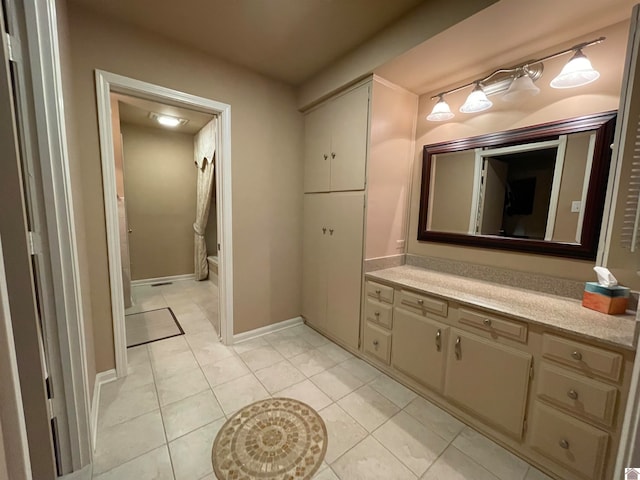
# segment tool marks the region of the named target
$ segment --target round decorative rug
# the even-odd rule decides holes
[[[290,398],[272,398],[253,403],[243,408],[227,420],[216,437],[212,451],[212,460],[214,471],[219,480],[271,479],[276,480],[310,480],[320,466],[325,456],[327,445],[327,433],[325,424],[317,412],[308,405]]]

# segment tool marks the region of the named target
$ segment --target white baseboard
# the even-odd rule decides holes
[[[60,480],[91,480],[93,471],[93,465],[90,463],[80,470],[74,472],[63,476],[58,478]]]
[[[117,379],[116,369],[112,369],[107,371],[97,373],[94,385],[94,390],[91,407],[91,416],[90,421],[92,449],[95,451],[96,446],[96,440],[98,425],[99,402],[101,386]]]
[[[291,327],[303,324],[303,320],[301,316],[286,320],[276,323],[238,334],[233,336],[233,342],[234,344],[252,339]]]
[[[176,281],[191,280],[195,280],[195,274],[185,274],[183,275],[179,275],[160,277],[144,279],[134,280],[130,281],[132,286],[138,286],[151,285],[156,283],[171,282]]]

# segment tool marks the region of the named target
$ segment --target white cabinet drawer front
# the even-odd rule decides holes
[[[398,370],[415,379],[426,386],[438,392],[442,391],[444,372],[449,331],[449,327],[445,325],[401,309],[395,309],[394,318],[392,366]]]
[[[459,322],[491,333],[494,336],[500,336],[512,339],[523,343],[527,343],[527,325],[523,323],[478,310],[467,308],[459,308]]]
[[[369,322],[366,322],[364,332],[364,350],[368,353],[388,364],[390,363],[391,343],[391,333]]]
[[[447,301],[438,298],[407,291],[403,290],[399,292],[400,298],[400,305],[418,313],[424,314],[428,312],[436,314],[441,316],[446,317],[448,313],[448,305]]]
[[[617,395],[617,389],[612,386],[593,380],[578,375],[546,364],[542,364],[537,388],[539,397],[565,408],[578,415],[598,421],[610,426],[613,422]]]
[[[366,319],[379,324],[391,330],[393,319],[393,311],[392,306],[375,300],[371,298],[367,298],[365,312],[366,310]]]
[[[547,358],[578,369],[589,376],[596,375],[616,381],[619,380],[622,369],[623,359],[621,354],[609,351],[553,335],[547,334],[543,334],[543,355]]]
[[[391,304],[393,303],[394,295],[394,289],[391,287],[376,283],[375,282],[367,281],[366,284],[366,291],[368,296],[375,298],[379,301],[385,302]]]
[[[532,448],[585,478],[591,480],[601,480],[603,468],[609,437],[607,433],[582,422],[540,402],[535,402],[534,413],[531,420],[529,442]]]

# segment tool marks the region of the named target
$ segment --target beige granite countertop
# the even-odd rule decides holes
[[[635,313],[628,313],[624,315],[608,315],[584,308],[580,301],[518,288],[437,272],[414,266],[405,265],[366,273],[366,278],[420,291],[458,302],[487,309],[532,323],[539,324],[560,331],[596,340],[629,350],[635,350],[636,342],[636,328]]]

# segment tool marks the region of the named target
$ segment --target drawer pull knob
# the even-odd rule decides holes
[[[490,327],[492,323],[491,320],[492,319],[486,318],[483,321],[483,322],[485,326]]]
[[[378,296],[379,295],[381,294],[381,290],[380,289],[376,289],[375,292]]]
[[[373,344],[376,348],[379,344],[379,341],[377,339],[373,341]]]
[[[577,400],[578,398],[578,391],[577,393],[574,389],[570,389],[567,393],[567,394],[570,399]]]
[[[325,153],[323,156],[325,161],[326,160],[328,159],[328,155]]]
[[[571,357],[575,360],[579,361],[582,360],[582,355],[581,353],[577,351],[573,351],[571,354]]]
[[[424,304],[424,300],[420,299],[418,299],[417,302],[419,305],[423,305]]]
[[[373,314],[377,317],[381,316],[380,315],[380,312],[377,311]]]
[[[459,337],[457,337],[455,344],[455,353],[456,359],[460,360],[461,358],[461,338]]]
[[[569,442],[565,439],[561,439],[559,442],[559,446],[564,449],[567,450],[569,449]]]
[[[435,340],[436,347],[438,352],[441,351],[441,329],[438,329],[436,333]]]

